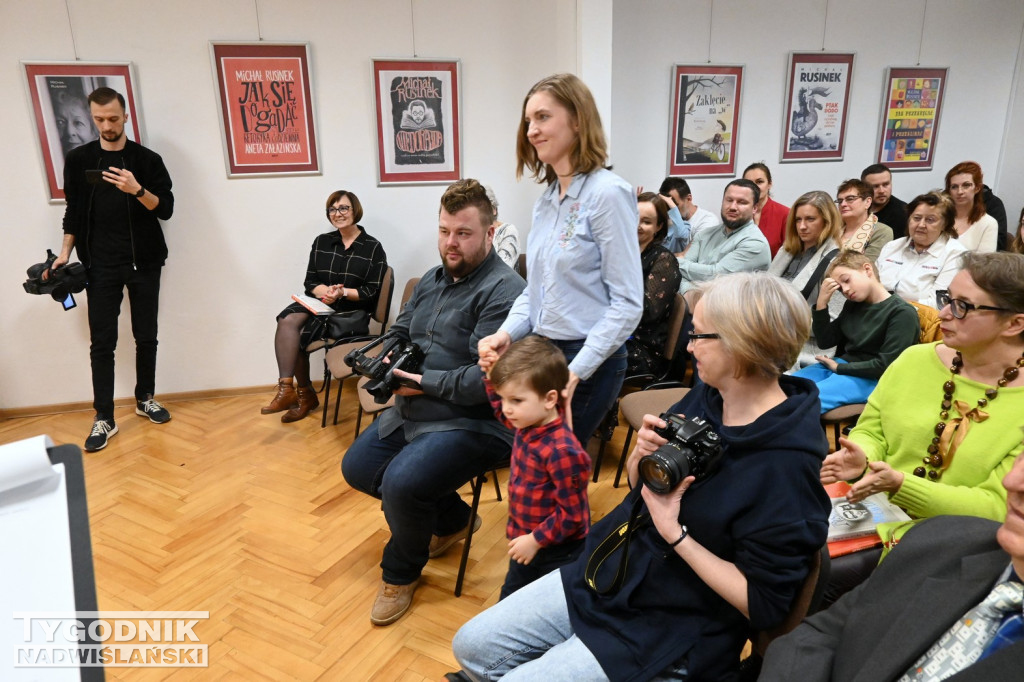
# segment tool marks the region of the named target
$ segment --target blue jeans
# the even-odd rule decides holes
[[[529,584],[475,617],[460,628],[453,639],[453,653],[465,672],[474,680],[580,680],[595,681],[608,679],[597,660],[585,645],[573,633],[559,569]]]
[[[837,374],[819,362],[794,372],[793,376],[803,377],[816,383],[818,388],[822,414],[840,406],[865,402],[879,381],[854,376]],[[844,365],[847,361],[836,358],[835,362]]]
[[[627,361],[627,350],[624,344],[600,365],[589,379],[580,381],[575,390],[571,405],[574,434],[585,449],[589,440],[618,397],[625,376]],[[568,363],[572,361],[584,345],[584,341],[551,341],[563,351]]]
[[[128,291],[132,330],[136,346],[136,379],[135,396],[137,400],[145,400],[155,393],[155,375],[156,367],[159,295],[161,267],[135,270],[131,265],[109,267],[93,267],[89,269],[89,282],[87,286],[88,317],[91,341],[90,353],[95,412],[98,419],[112,419],[114,415],[114,354],[118,339],[118,320],[125,287]]]
[[[508,466],[511,447],[497,436],[461,430],[424,433],[407,443],[402,427],[383,440],[379,437],[376,423],[360,434],[346,452],[341,463],[342,475],[353,488],[380,499],[392,537],[385,547],[381,564],[384,582],[397,585],[409,584],[418,579],[428,559],[428,550],[431,534],[448,535],[466,527],[469,521],[470,507],[456,491],[476,475],[498,466]]]

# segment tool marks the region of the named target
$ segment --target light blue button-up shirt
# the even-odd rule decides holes
[[[643,282],[637,234],[638,214],[635,192],[627,182],[608,170],[601,169],[587,174],[575,175],[564,197],[560,199],[558,182],[553,183],[535,203],[532,227],[527,240],[527,287],[517,299],[501,328],[515,341],[533,332],[555,340],[585,340],[585,344],[568,367],[583,380],[588,379],[607,358],[626,341],[641,319],[643,305]]]

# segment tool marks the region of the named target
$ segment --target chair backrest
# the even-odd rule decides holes
[[[371,315],[372,318],[381,325],[381,334],[385,331],[389,319],[394,290],[394,271],[392,267],[388,266],[384,273],[378,295],[377,303]]]
[[[941,340],[943,337],[940,327],[940,320],[938,312],[935,308],[915,301],[909,301],[917,310],[921,332],[920,335],[920,343],[932,343],[930,342]]]
[[[681,293],[676,292],[673,302],[672,310],[669,318],[668,333],[665,346],[663,353],[665,360],[670,364],[675,355],[676,350],[683,324],[686,310],[685,301]]]
[[[403,309],[405,305],[410,299],[413,291],[416,285],[420,280],[419,276],[409,279],[406,283],[401,300],[399,313]]]
[[[763,658],[770,643],[776,638],[788,633],[797,627],[805,617],[814,613],[819,607],[830,573],[830,562],[827,544],[812,556],[810,570],[785,619],[779,626],[770,630],[755,631],[752,637],[753,651]]]
[[[513,268],[523,279],[527,279],[527,272],[526,253],[520,253],[517,260],[515,267]]]

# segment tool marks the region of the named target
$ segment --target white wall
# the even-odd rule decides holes
[[[370,58],[413,56],[413,35],[409,0],[342,1],[258,0],[263,39],[268,41],[309,41],[323,176],[247,179],[226,179],[208,40],[257,40],[257,26],[253,0],[177,0],[167,3],[114,0],[69,0],[78,57],[84,61],[133,61],[146,144],[162,155],[175,183],[176,211],[164,227],[171,253],[163,275],[157,386],[162,393],[269,384],[277,380],[272,345],[275,316],[301,288],[309,246],[316,234],[331,229],[323,216],[323,201],[334,188],[356,191],[365,208],[364,226],[383,242],[400,284],[437,263],[436,218],[442,186],[377,188]],[[0,182],[4,243],[0,258],[0,409],[91,400],[85,294],[79,296],[80,308],[66,313],[51,299],[23,293],[24,270],[60,244],[63,206],[49,205],[21,60],[62,61],[75,59],[64,0],[1,1],[0,15],[0,87],[9,94],[4,116],[7,142],[4,182]],[[463,173],[491,184],[500,198],[502,218],[528,231],[532,204],[541,189],[530,181],[515,182],[514,142],[522,100],[530,85],[546,74],[576,70],[576,3],[572,0],[415,0],[415,48],[419,57],[462,59]],[[117,397],[131,396],[134,385],[134,351],[125,303],[117,355]]]
[[[119,0],[68,0],[80,60],[134,61],[146,144],[162,154],[175,181],[176,213],[165,227],[171,253],[163,279],[158,390],[165,393],[269,384],[277,378],[272,349],[274,316],[300,287],[309,245],[316,234],[329,229],[321,213],[325,196],[340,186],[357,192],[367,210],[363,225],[383,242],[400,283],[437,262],[434,233],[440,186],[377,188],[370,57],[406,57],[414,54],[410,4],[414,5],[417,56],[462,59],[464,174],[493,184],[501,201],[502,217],[527,232],[537,185],[514,180],[514,138],[523,96],[533,81],[557,71],[587,72],[607,46],[607,0],[591,7],[586,0],[257,0],[178,0],[166,3]],[[635,184],[656,186],[666,173],[671,65],[704,61],[715,63],[746,64],[738,166],[765,159],[775,172],[775,196],[787,203],[809,189],[829,190],[873,161],[884,67],[915,64],[925,0],[829,2],[825,49],[857,52],[845,161],[839,163],[777,164],[787,52],[820,49],[827,0],[789,0],[785,3],[727,0],[709,0],[612,0],[611,132],[615,170]],[[0,86],[9,94],[3,117],[7,149],[0,196],[4,245],[0,258],[0,409],[91,400],[85,305],[67,314],[52,300],[23,294],[24,269],[60,244],[63,206],[49,205],[21,60],[56,61],[76,58],[64,0],[0,1]],[[1014,217],[1024,202],[1024,86],[1011,93],[1024,22],[1021,0],[930,0],[920,63],[952,69],[934,171],[897,174],[895,192],[904,199],[939,185],[946,168],[965,158],[977,159]],[[291,178],[226,179],[208,40],[257,40],[256,4],[264,40],[310,42],[323,176]],[[135,382],[130,326],[122,316],[116,396],[130,396]],[[718,178],[693,182],[697,202],[716,212],[725,180]]]
[[[710,60],[715,64],[745,64],[739,135],[738,172],[754,161],[764,160],[773,171],[775,198],[788,205],[806,191],[819,189],[833,193],[842,180],[856,176],[875,159],[885,67],[916,65],[925,0],[840,2],[821,0],[788,0],[783,3],[716,0],[714,11]],[[968,158],[981,164],[987,183],[1006,199],[1008,213],[1017,215],[1024,200],[1024,141],[1024,89],[1018,89],[1014,133],[1003,138],[1024,19],[1024,3],[1019,0],[981,0],[970,4],[953,0],[929,0],[919,64],[951,68],[933,170],[896,173],[893,192],[906,202],[921,192],[941,186],[947,169]],[[712,21],[709,0],[649,0],[614,3],[613,124],[615,170],[632,182],[655,190],[666,174],[671,75],[673,64],[703,64],[709,58],[707,37]],[[844,161],[779,164],[788,52],[821,50],[827,4],[826,51],[856,52]],[[690,181],[697,203],[717,213],[726,177]],[[1006,161],[1001,171],[998,162],[1003,144]]]

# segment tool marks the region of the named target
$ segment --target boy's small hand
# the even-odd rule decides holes
[[[530,533],[510,540],[508,544],[509,548],[508,555],[519,564],[528,565],[536,555],[540,547],[532,533]]]

